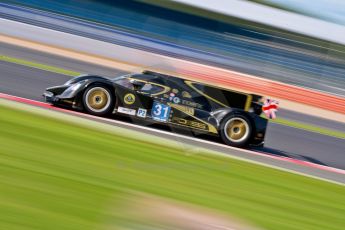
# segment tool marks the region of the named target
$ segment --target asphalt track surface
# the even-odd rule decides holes
[[[276,124],[270,123],[268,127],[266,139],[265,148],[257,151],[260,153],[269,154],[271,156],[281,156],[300,160],[341,169],[345,169],[345,140]],[[1,61],[0,64],[0,92],[39,101],[43,101],[41,95],[45,88],[50,86],[62,84],[71,77],[38,69]],[[45,63],[76,71],[96,73],[108,76],[117,76],[123,74],[123,72],[115,69],[110,69],[73,60],[29,50],[21,48],[10,47],[5,51],[5,45],[1,43],[0,54],[5,54],[23,58],[34,61],[45,60]],[[272,162],[275,160],[268,158],[263,160],[260,156],[249,155],[248,158],[259,162],[285,168],[312,175],[340,182],[345,183],[345,176],[342,174],[336,174],[315,169],[292,164],[286,166],[287,162]],[[187,143],[226,153],[231,153],[231,155],[242,157],[248,154],[235,150],[230,150],[222,145],[211,145],[206,142],[201,144],[192,138],[191,139],[177,138],[182,143]],[[322,123],[322,119],[312,117],[302,116],[303,119]],[[288,117],[298,118],[298,114],[285,111],[283,113]],[[324,126],[334,126],[338,124],[330,121],[323,122]],[[162,134],[151,131],[143,131],[151,134],[162,136]],[[201,137],[207,141],[218,142],[218,140]],[[134,126],[124,126],[127,128],[143,130]],[[342,124],[338,123],[339,130],[343,130]],[[182,134],[189,135],[187,132]],[[114,124],[120,126],[119,124]]]
[[[32,50],[32,49],[25,48],[0,42],[0,55],[4,55],[20,59],[34,61],[34,62],[41,63],[46,65],[59,67],[67,70],[71,70],[82,73],[95,74],[99,74],[110,78],[121,75],[127,73],[122,71],[115,68],[109,68],[102,66],[78,61],[74,59],[62,58],[55,55],[50,54]],[[300,113],[293,112],[288,110],[279,109],[279,116],[290,120],[297,121],[322,127],[329,129],[345,132],[345,124],[343,123],[307,115]],[[133,68],[132,72],[141,71],[141,68],[137,70]]]

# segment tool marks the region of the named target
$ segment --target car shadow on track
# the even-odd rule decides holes
[[[316,159],[311,157],[298,154],[291,153],[272,148],[266,147],[253,147],[251,149],[257,152],[278,156],[290,158],[300,160],[309,162],[321,165],[327,166],[328,165]]]
[[[212,136],[204,134],[197,134],[188,130],[176,127],[177,126],[171,126],[161,125],[156,123],[146,124],[137,121],[127,117],[116,116],[116,120],[124,121],[129,123],[133,123],[137,125],[142,126],[153,128],[164,131],[177,134],[200,139],[208,141],[215,143],[222,144],[226,146],[220,139],[220,138],[216,136]],[[327,166],[326,164],[318,160],[311,157],[293,153],[288,152],[268,147],[256,147],[252,146],[247,148],[247,149],[264,154],[277,156],[290,158],[309,162],[321,165]],[[179,141],[177,136],[175,141]]]

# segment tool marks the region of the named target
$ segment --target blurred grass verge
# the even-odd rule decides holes
[[[176,140],[167,140],[155,137],[68,115],[3,100],[0,100],[0,214],[0,229],[84,229],[118,229],[116,224],[130,221],[116,208],[131,191],[140,192],[192,204],[210,209],[245,220],[257,226],[267,229],[330,229],[342,229],[345,224],[345,187],[343,186],[258,165],[224,156],[195,147],[197,151],[190,146],[184,146]]]
[[[68,70],[61,68],[53,66],[47,65],[40,63],[29,61],[12,57],[1,55],[0,56],[0,61],[2,61],[14,63],[22,65],[40,69],[45,70],[51,72],[72,76],[77,76],[81,74],[79,73],[74,71]]]

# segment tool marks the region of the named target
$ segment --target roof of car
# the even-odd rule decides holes
[[[173,82],[175,83],[173,84],[179,84],[179,81],[183,81],[186,80],[180,77],[164,74],[152,71],[146,70],[145,70],[140,74],[136,74],[132,76],[136,77],[150,81],[154,81],[158,83],[164,84],[166,82],[162,82],[162,80]],[[250,94],[239,91],[230,89],[228,89],[222,87],[218,87],[210,85],[207,86],[212,87],[217,89],[230,91],[239,93],[240,94],[244,94],[248,95]],[[255,99],[253,100],[258,100],[262,97],[259,95],[251,94]],[[198,82],[198,84],[205,85],[204,83]]]
[[[165,84],[168,82],[175,82],[183,81],[184,79],[177,77],[159,73],[150,71],[143,71],[143,73],[138,74],[134,74],[130,77],[132,77],[143,80],[157,82],[155,83]]]

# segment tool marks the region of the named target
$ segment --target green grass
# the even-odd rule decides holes
[[[0,102],[0,229],[36,229],[65,230],[109,229],[109,221],[115,226],[126,221],[117,206],[132,191],[160,196],[217,210],[226,214],[250,221],[254,225],[267,229],[340,230],[345,226],[345,187],[343,186],[221,156],[214,155],[202,150],[197,154],[187,154],[186,150],[182,151],[178,144],[167,147],[161,139],[156,140],[151,136],[130,132],[125,133],[113,127],[114,132],[101,130],[88,125],[76,124],[55,119],[59,113],[53,112],[48,116],[17,109]]]
[[[48,71],[65,75],[73,76],[77,76],[81,74],[79,73],[74,71],[68,70],[61,68],[44,64],[30,61],[25,60],[7,56],[1,55],[0,56],[0,61],[4,61],[18,64],[31,67],[40,69]]]

